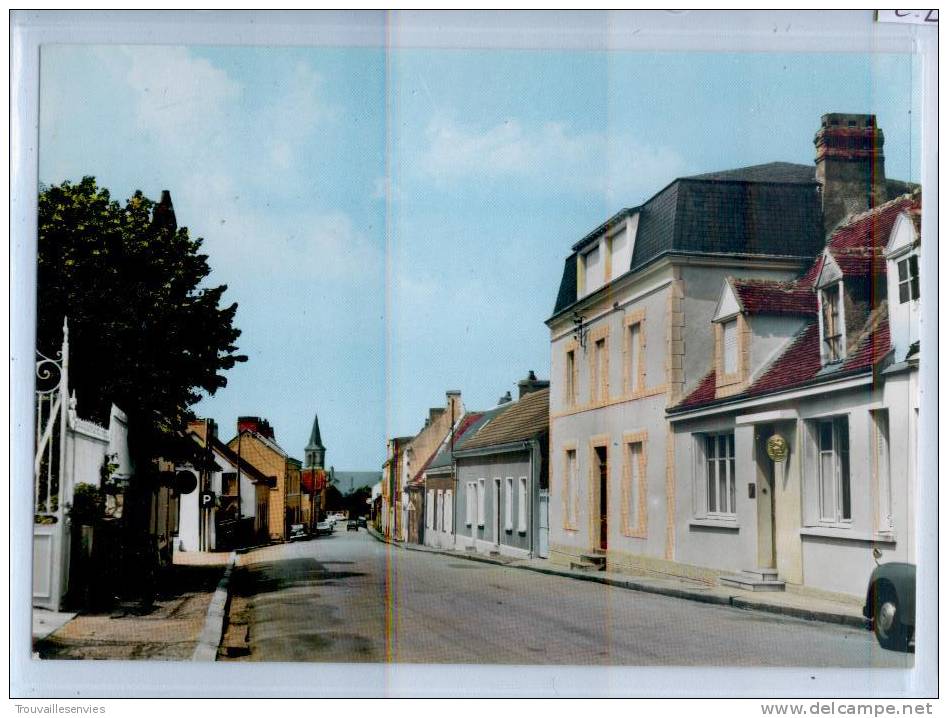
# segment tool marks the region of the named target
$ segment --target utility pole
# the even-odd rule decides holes
[[[237,461],[236,485],[237,493],[237,506],[236,517],[235,542],[238,547],[242,547],[241,538],[241,465],[242,461],[241,456],[241,444],[243,431],[238,431]]]

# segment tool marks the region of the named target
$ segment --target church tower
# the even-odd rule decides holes
[[[318,421],[318,415],[315,415],[310,438],[305,450],[305,468],[324,468],[325,448],[322,443]]]

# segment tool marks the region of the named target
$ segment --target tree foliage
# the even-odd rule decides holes
[[[42,188],[39,198],[37,348],[48,355],[59,347],[64,316],[69,318],[70,384],[76,391],[80,414],[105,423],[113,402],[129,415],[129,439],[137,459],[188,457],[194,443],[182,440],[179,433],[203,391],[212,394],[227,384],[222,372],[245,360],[235,343],[241,332],[233,325],[237,304],[222,307],[220,302],[227,285],[204,286],[210,272],[206,255],[199,252],[203,240],[191,238],[186,227],[177,228],[169,196],[157,204],[138,191],[122,206],[90,176],[80,182]]]

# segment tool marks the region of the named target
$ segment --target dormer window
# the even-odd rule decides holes
[[[919,292],[919,281],[918,258],[916,254],[912,254],[907,257],[897,262],[898,280],[899,303],[903,304],[911,300],[918,300],[920,295]]]
[[[825,359],[825,363],[833,363],[841,360],[844,355],[844,336],[843,315],[841,309],[842,294],[841,289],[841,281],[828,286],[821,290],[822,339]]]
[[[738,393],[746,388],[749,379],[750,359],[750,328],[729,278],[724,283],[712,321],[714,332],[714,360],[716,397],[721,398]]]

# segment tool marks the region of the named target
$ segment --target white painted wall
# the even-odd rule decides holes
[[[702,480],[694,459],[694,434],[730,427],[739,413],[796,412],[800,415],[788,437],[792,450],[782,474],[777,474],[777,567],[781,579],[815,589],[862,596],[874,563],[871,553],[874,545],[884,552],[883,560],[914,562],[915,524],[917,401],[915,370],[887,376],[883,388],[862,387],[796,399],[788,398],[751,409],[675,424],[675,442],[677,498],[677,561],[725,572],[757,567],[757,503],[748,498],[747,484],[754,482],[753,425],[739,425],[735,428],[737,463],[738,531],[716,531],[693,525],[695,481]],[[849,423],[852,523],[845,527],[822,527],[801,508],[816,491],[816,463],[806,455],[803,436],[809,420],[847,414]],[[873,426],[870,411],[884,408],[889,410],[889,442],[892,512],[895,529],[891,535],[878,534],[877,474],[872,440]]]

